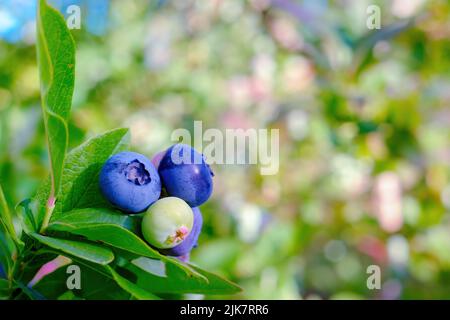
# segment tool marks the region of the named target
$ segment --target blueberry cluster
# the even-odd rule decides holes
[[[134,214],[144,212],[141,229],[144,239],[163,254],[178,257],[186,257],[197,244],[198,238],[202,228],[203,220],[202,215],[198,207],[210,198],[213,188],[213,174],[203,155],[188,145],[182,144],[175,144],[168,149],[157,154],[150,160],[142,154],[131,152],[121,152],[110,157],[103,166],[100,173],[99,181],[100,189],[105,198],[113,205],[126,214]]]

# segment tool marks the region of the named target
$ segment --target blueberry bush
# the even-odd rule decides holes
[[[101,168],[110,157],[128,148],[129,132],[124,128],[115,129],[94,137],[69,151],[69,122],[75,79],[75,43],[62,15],[47,4],[45,0],[40,0],[38,5],[36,46],[40,81],[42,111],[50,165],[50,175],[37,189],[36,195],[22,202],[15,208],[10,208],[0,188],[1,221],[0,238],[0,297],[12,299],[94,299],[98,298],[135,299],[159,299],[163,297],[175,297],[187,293],[218,294],[231,294],[241,291],[238,286],[223,278],[177,258],[161,254],[142,239],[141,226],[142,215],[125,215],[106,200],[100,189],[99,178]],[[78,265],[83,285],[74,292],[68,289],[66,268],[60,268],[70,264]],[[21,226],[14,226],[12,211],[16,211]],[[187,204],[180,200],[185,205],[192,222],[193,213]],[[160,196],[158,191],[152,203]]]
[[[108,266],[134,284],[153,286],[164,285],[168,293],[153,293],[162,298],[313,299],[444,299],[450,298],[450,109],[450,3],[446,0],[182,0],[47,0],[67,18],[67,5],[81,5],[81,29],[69,30],[76,42],[75,85],[67,124],[68,142],[59,193],[46,231],[41,235],[39,225],[32,228],[39,235],[99,245],[112,250],[115,258]],[[280,167],[276,175],[262,176],[257,165],[213,165],[214,192],[200,208],[204,220],[197,247],[191,252],[190,263],[236,282],[244,290],[234,293],[192,295],[181,293],[178,284],[163,284],[157,268],[146,261],[144,247],[136,246],[139,256],[92,238],[99,235],[83,227],[90,221],[73,223],[87,212],[111,210],[108,199],[100,197],[96,185],[88,182],[114,152],[133,151],[150,158],[173,144],[169,135],[177,129],[187,129],[193,136],[197,119],[202,121],[203,129],[225,129],[274,128],[280,130]],[[42,115],[40,81],[36,53],[36,0],[0,0],[0,184],[3,192],[2,215],[8,210],[13,219],[4,219],[0,255],[0,296],[27,298],[27,284],[44,297],[101,299],[130,297],[97,263],[91,269],[68,254],[48,252],[22,230],[20,218],[32,213],[43,220],[50,189],[47,137]],[[13,228],[24,245],[27,261],[16,264],[15,289],[9,290],[8,274],[14,269],[10,253],[21,246],[15,242]],[[75,265],[82,267],[81,290],[66,290],[67,267]],[[119,215],[113,221],[124,225],[146,244],[138,217]],[[380,289],[367,288],[368,267],[379,266],[381,273]],[[366,27],[371,4],[380,8],[380,30]],[[97,226],[103,235],[124,231],[116,226]],[[39,281],[32,280],[42,267],[55,270]],[[177,278],[185,276],[170,265],[167,270]],[[150,267],[156,268],[151,276],[141,271]],[[71,215],[59,214],[77,208]],[[109,143],[96,143],[101,138]]]

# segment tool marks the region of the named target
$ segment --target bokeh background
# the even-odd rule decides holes
[[[131,128],[133,149],[150,156],[171,144],[170,135],[175,128],[192,129],[194,120],[202,120],[204,128],[276,128],[280,130],[280,171],[276,176],[261,176],[257,166],[215,165],[215,190],[211,201],[201,207],[206,222],[197,249],[193,250],[192,261],[202,267],[222,274],[241,285],[245,289],[233,299],[331,299],[345,298],[394,299],[450,299],[450,3],[445,0],[394,0],[390,1],[344,0],[329,1],[259,0],[161,1],[51,0],[63,13],[69,4],[81,5],[82,29],[72,31],[77,43],[76,83],[70,127],[70,147],[76,146],[89,137],[117,127]],[[11,207],[33,195],[39,182],[48,175],[48,160],[41,114],[35,48],[35,0],[0,0],[0,179]],[[382,29],[368,31],[366,10],[371,3],[380,6]],[[382,284],[381,290],[368,290],[366,269],[370,265],[380,265]]]

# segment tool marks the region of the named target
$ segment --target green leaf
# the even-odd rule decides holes
[[[122,214],[122,213],[104,208],[86,208],[84,209],[77,209],[63,214],[58,219],[54,218],[50,224],[48,230],[53,231],[61,231],[83,236],[92,241],[99,241],[112,246],[132,253],[141,256],[160,259],[181,269],[190,276],[203,277],[188,266],[176,259],[164,256],[152,248],[137,235],[140,218]]]
[[[102,166],[110,156],[123,150],[128,144],[129,138],[128,129],[120,128],[105,133],[91,139],[69,152],[67,156],[62,176],[62,184],[60,193],[52,216],[53,220],[58,218],[62,213],[76,208],[91,207],[107,207],[111,205],[103,198],[99,189],[98,180],[98,176]],[[42,217],[43,208],[50,193],[50,184],[47,180],[39,189],[35,198],[41,205],[40,216]]]
[[[68,147],[68,120],[70,113],[74,86],[75,68],[75,45],[74,40],[66,25],[65,19],[58,11],[47,5],[46,0],[40,0],[38,5],[37,24],[37,39],[36,46],[41,88],[41,101],[46,134],[49,152],[51,171],[51,186],[49,199],[52,199],[59,192],[66,151]]]
[[[143,260],[149,258],[140,258],[139,262],[135,261],[125,266],[127,270],[133,272],[137,277],[137,285],[155,293],[193,293],[216,294],[233,294],[241,291],[241,288],[235,284],[219,276],[201,269],[192,265],[191,267],[205,278],[189,277],[179,269],[169,264],[165,264],[165,274],[158,274],[155,272],[149,272],[142,264]]]
[[[120,287],[129,293],[134,297],[137,299],[142,300],[160,300],[160,298],[154,295],[133,283],[120,275],[116,272],[109,266],[105,266],[105,268],[108,272],[113,278]]]
[[[43,244],[49,247],[70,255],[98,264],[105,265],[113,261],[114,255],[110,249],[97,245],[85,242],[75,241],[55,238],[49,237],[34,233],[32,233],[29,235]]]
[[[89,209],[77,209],[66,213],[57,219],[52,221],[49,226],[49,230],[54,231],[64,231],[84,236],[90,240],[101,241],[112,246],[140,255],[148,256],[157,258],[161,256],[158,252],[150,247],[139,237],[128,229],[135,229],[138,220],[126,215],[109,210],[105,208],[93,208]]]
[[[14,243],[6,228],[3,223],[0,223],[0,267],[2,267],[2,273],[5,273],[7,276],[11,274],[13,267],[14,262],[12,257],[16,250]]]
[[[14,228],[12,216],[5,198],[1,184],[0,185],[0,222],[8,232],[11,236],[17,238],[16,233]]]
[[[192,268],[202,275],[207,278],[208,282],[207,293],[216,294],[232,294],[241,292],[243,289],[236,284],[218,275],[208,271],[202,269],[194,265],[190,265]]]
[[[10,291],[9,281],[0,278],[0,300],[8,299]]]
[[[3,290],[9,289],[9,281],[8,281],[4,279],[0,279],[0,291]]]
[[[30,233],[36,232],[38,231],[38,227],[33,212],[37,211],[36,205],[36,201],[32,201],[31,199],[25,199],[16,206],[16,212],[18,212],[18,216],[21,223],[22,229],[25,233],[29,234]]]

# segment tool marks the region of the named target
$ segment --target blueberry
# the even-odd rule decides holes
[[[142,232],[144,239],[154,247],[162,249],[175,247],[184,241],[190,233],[193,227],[194,215],[192,210],[187,203],[180,199],[175,197],[168,197],[159,200],[149,207],[142,220]]]
[[[207,201],[211,194],[213,189],[213,183],[212,178],[213,174],[209,166],[205,161],[204,157],[191,147],[184,144],[175,144],[167,150],[159,164],[158,172],[161,178],[162,185],[166,190],[169,195],[180,198],[187,202],[192,207],[196,207]]]
[[[202,215],[198,207],[192,208],[194,216],[193,225],[192,229],[190,233],[183,242],[173,248],[160,250],[163,254],[171,256],[180,257],[188,255],[193,248],[197,246],[197,242],[202,229],[203,221]]]
[[[120,209],[129,213],[137,213],[145,210],[160,197],[161,189],[161,182],[159,177],[157,171],[149,159],[139,153],[131,152],[121,152],[109,158],[101,169],[99,181],[101,191],[107,200]]]

